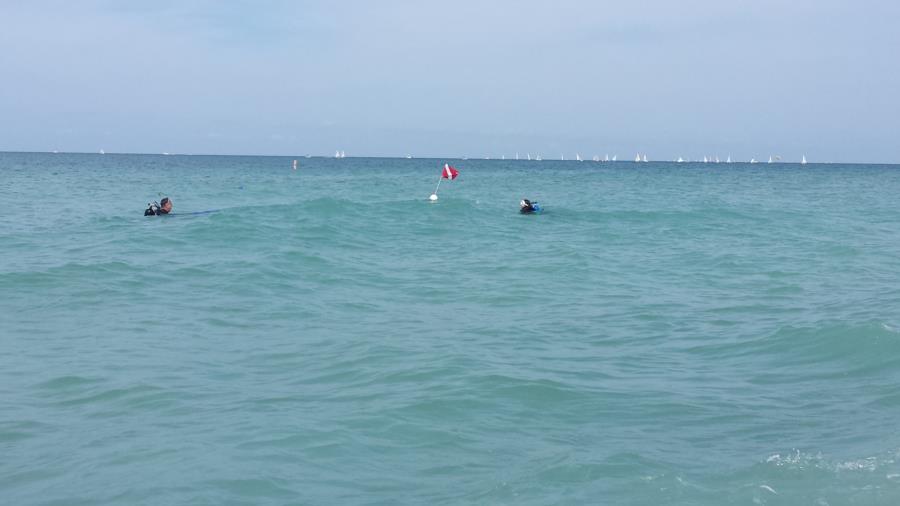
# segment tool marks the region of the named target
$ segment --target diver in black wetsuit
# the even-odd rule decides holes
[[[537,210],[535,207],[536,202],[534,203],[527,199],[523,199],[520,203],[520,213],[525,214],[529,214],[533,213]]]
[[[169,214],[172,208],[172,201],[168,198],[163,198],[158,205],[156,202],[148,204],[148,208],[144,211],[144,216],[152,216]]]

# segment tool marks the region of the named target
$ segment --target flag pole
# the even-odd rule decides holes
[[[443,178],[443,170],[441,174],[442,175],[440,175],[434,192],[432,193],[435,195],[436,195],[440,185],[441,181]]]
[[[444,169],[442,169],[439,178],[434,192],[429,198],[430,201],[434,202],[438,200],[437,193],[438,190],[442,179],[443,179],[444,173]]]

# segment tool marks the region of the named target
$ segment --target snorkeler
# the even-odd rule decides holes
[[[161,200],[159,204],[155,202],[148,204],[148,208],[144,211],[144,216],[149,216],[162,215],[169,214],[172,209],[172,201],[166,197]]]
[[[540,205],[536,202],[532,202],[527,199],[523,199],[520,203],[520,213],[525,214],[530,214],[541,211]]]

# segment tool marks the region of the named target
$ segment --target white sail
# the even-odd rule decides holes
[[[579,153],[576,153],[576,161],[583,161],[583,159],[581,158]]]
[[[634,161],[636,162],[640,162],[641,160],[641,159],[639,152],[636,156]]]
[[[756,159],[754,158],[750,158],[752,159],[748,162],[752,164],[758,163]]]
[[[530,153],[527,153],[526,156],[527,156],[527,160],[529,160],[530,162],[531,158]]]
[[[594,155],[592,159],[595,162],[599,162],[600,160],[600,159],[599,155]]]
[[[644,154],[642,158],[643,163],[644,162],[648,162],[648,159],[646,154]]]
[[[610,160],[614,162],[617,161],[617,155],[613,155],[612,160]]]
[[[609,155],[607,154],[606,153],[604,160],[605,161],[607,162],[610,161]]]
[[[803,155],[800,163],[805,165],[806,163],[807,165],[807,160],[805,156],[806,155]]]
[[[732,163],[732,160],[729,154],[726,160],[726,163]]]
[[[706,163],[708,163],[708,159],[705,155],[703,158],[703,162]]]
[[[770,156],[767,163],[771,164],[772,162],[773,164],[773,160],[771,156]]]
[[[100,149],[99,152],[99,154],[104,155],[105,153],[106,152],[102,149]]]
[[[677,160],[675,161],[678,163],[683,163],[684,161],[684,159],[683,158],[679,156]]]

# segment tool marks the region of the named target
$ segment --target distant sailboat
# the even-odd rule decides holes
[[[725,163],[730,163],[728,164],[732,163],[732,160],[729,154],[728,156]]]
[[[675,161],[678,163],[683,163],[684,161],[684,159],[683,158],[679,156],[677,160]]]
[[[592,159],[595,162],[599,162],[600,160],[600,159],[599,155],[594,155]]]
[[[703,163],[708,163],[708,159],[705,155],[703,158]]]
[[[579,161],[580,162],[584,160],[580,157],[580,154],[576,153],[576,161]]]
[[[542,157],[539,155],[536,156],[536,161],[542,161]]]
[[[772,162],[773,164],[773,160],[771,156],[770,156],[767,163],[771,164]]]
[[[637,153],[634,162],[638,163],[641,162],[641,157],[639,153]]]
[[[610,160],[610,158],[608,154],[606,154],[604,160],[605,162],[609,162]]]
[[[805,156],[806,155],[803,155],[800,163],[803,165],[807,164],[807,160]]]
[[[756,159],[754,158],[750,158],[752,159],[748,162],[752,164],[758,163]]]
[[[105,153],[106,152],[102,149],[100,149],[99,152],[99,154],[104,155]]]
[[[527,159],[529,162],[531,159],[530,153],[526,153]]]
[[[610,161],[616,162],[617,160],[617,155],[613,155],[612,160]]]
[[[411,159],[413,158],[411,154],[407,154],[406,157],[407,159]]]
[[[515,154],[515,160],[517,160],[518,162],[519,158],[519,154],[517,151]]]
[[[644,154],[642,160],[642,161],[646,163],[647,161],[648,163],[648,159],[646,154]]]
[[[715,159],[715,163],[720,163],[720,160],[718,156],[716,156]]]

